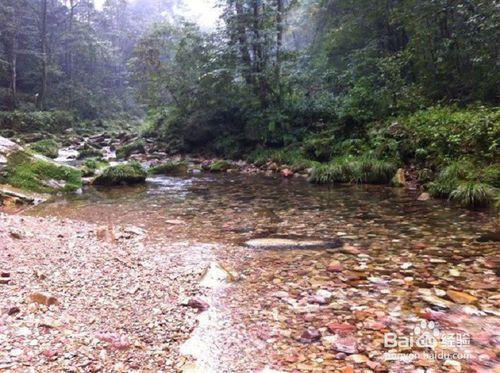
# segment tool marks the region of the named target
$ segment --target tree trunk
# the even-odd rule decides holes
[[[276,73],[276,83],[278,87],[278,94],[277,101],[281,102],[282,93],[281,84],[281,52],[283,37],[283,0],[277,0],[276,27],[276,67],[275,65]]]
[[[17,29],[13,31],[11,44],[10,59],[10,86],[11,98],[12,102],[11,105],[14,110],[17,106],[17,65],[18,43],[18,39]]]
[[[235,4],[237,28],[238,40],[241,57],[245,70],[244,74],[245,79],[248,84],[252,84],[253,80],[251,73],[251,66],[252,64],[247,41],[246,31],[244,23],[244,12],[242,2],[242,0],[235,0]]]
[[[41,41],[42,63],[42,77],[41,92],[39,97],[38,106],[40,110],[45,110],[45,105],[47,90],[47,71],[48,59],[47,36],[47,0],[42,0],[41,7]]]

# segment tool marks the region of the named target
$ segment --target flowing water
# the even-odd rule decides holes
[[[385,368],[395,371],[416,368],[457,369],[457,363],[463,368],[490,371],[499,365],[496,356],[500,339],[498,277],[499,269],[498,220],[493,213],[466,211],[449,205],[443,201],[418,202],[415,196],[401,189],[376,186],[316,186],[299,179],[290,180],[260,176],[203,174],[189,177],[155,177],[142,186],[86,190],[83,194],[68,196],[34,208],[28,213],[36,215],[48,215],[104,223],[136,225],[148,231],[149,240],[167,245],[180,242],[189,243],[194,247],[211,247],[213,252],[212,268],[220,266],[230,273],[231,281],[221,286],[207,286],[204,293],[212,307],[200,320],[200,325],[186,349],[198,362],[190,369],[202,371],[249,371],[266,368],[294,371],[333,371],[352,365],[375,370]],[[400,337],[422,333],[416,328],[423,320],[435,320],[440,335],[468,336],[469,343],[459,346],[391,347],[384,343],[384,335],[392,333]],[[245,247],[244,241],[264,237],[333,241],[340,238],[344,248],[260,249]],[[389,361],[386,352],[416,352],[411,362]],[[430,351],[460,352],[467,356],[436,357],[423,354]]]

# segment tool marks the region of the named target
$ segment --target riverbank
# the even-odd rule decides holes
[[[186,306],[187,300],[197,294],[197,284],[204,267],[202,256],[208,254],[189,246],[146,244],[147,232],[135,226],[101,226],[67,219],[43,218],[0,213],[0,296],[2,303],[0,318],[0,369],[19,371],[30,368],[46,371],[58,371],[79,369],[89,371],[125,371],[133,369],[179,371],[188,359],[179,355],[179,347],[188,337],[196,324],[195,309]]]

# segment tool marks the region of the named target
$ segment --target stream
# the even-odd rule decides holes
[[[353,368],[397,371],[417,369],[491,371],[500,367],[497,355],[500,338],[498,278],[500,264],[498,218],[493,212],[473,212],[451,206],[445,201],[416,201],[416,196],[402,189],[377,186],[313,186],[304,180],[234,174],[202,174],[186,177],[157,177],[148,179],[145,185],[131,187],[89,188],[81,194],[62,197],[28,210],[29,215],[67,218],[101,224],[134,225],[148,231],[148,241],[165,246],[183,244],[195,250],[210,250],[210,255],[201,256],[209,269],[202,282],[202,296],[211,306],[199,315],[199,325],[183,347],[185,353],[193,356],[195,362],[184,371],[215,372],[241,372],[261,370],[304,371],[348,371]],[[247,247],[244,242],[258,238],[285,238],[294,240],[341,241],[340,247],[276,249]],[[408,341],[421,336],[434,337],[432,345]]]

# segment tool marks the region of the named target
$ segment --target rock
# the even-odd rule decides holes
[[[348,356],[347,359],[345,359],[353,362],[357,364],[367,363],[369,360],[370,359],[366,356],[361,354],[355,354]]]
[[[324,298],[325,299],[329,301],[333,296],[332,292],[323,289],[319,289],[318,291],[317,289],[316,295]]]
[[[139,163],[135,162],[131,162],[114,166],[110,166],[103,170],[102,174],[97,176],[93,181],[93,185],[130,185],[142,183],[146,181],[147,174],[143,167]]]
[[[289,178],[294,176],[294,172],[292,171],[288,168],[285,168],[281,170],[281,175],[286,178]]]
[[[333,349],[337,351],[342,352],[349,354],[353,354],[358,352],[357,343],[356,339],[352,337],[345,337],[343,338],[338,338],[333,342],[332,347]]]
[[[96,235],[98,240],[110,243],[114,243],[116,240],[114,229],[111,225],[107,225],[109,226],[101,226],[96,229]]]
[[[334,260],[328,264],[327,269],[328,272],[341,272],[343,269],[342,265],[339,260]]]
[[[25,236],[24,232],[22,230],[15,228],[11,228],[9,231],[10,236],[15,239],[17,239],[19,240],[24,238]]]
[[[344,336],[347,335],[355,333],[357,329],[355,326],[347,323],[340,323],[332,322],[328,324],[327,323],[327,327],[330,332]]]
[[[431,197],[429,193],[425,192],[424,192],[420,194],[417,199],[419,201],[427,201],[431,199]]]
[[[399,187],[404,186],[406,181],[405,176],[405,172],[403,168],[399,168],[396,172],[396,173],[392,180],[392,184]]]
[[[120,350],[125,350],[131,347],[131,344],[129,340],[126,336],[123,336],[116,333],[98,333],[94,336],[101,341],[109,343],[109,347]]]
[[[473,303],[477,301],[477,298],[471,295],[466,293],[453,290],[448,290],[446,293],[450,299],[457,303],[464,304],[468,304]]]
[[[344,244],[340,251],[346,254],[357,255],[361,253],[361,251],[358,247],[347,244]]]
[[[336,241],[307,240],[300,240],[281,238],[261,238],[259,239],[253,239],[245,242],[245,245],[252,248],[271,249],[295,249],[318,248],[329,248],[336,247],[340,246],[340,241],[336,240]]]
[[[311,343],[320,340],[321,336],[321,334],[317,329],[311,328],[309,328],[304,331],[299,339],[300,342],[305,343]]]
[[[274,293],[273,292],[273,297],[280,298],[278,299],[288,298],[289,296],[289,294],[285,291],[278,291]]]
[[[307,303],[315,304],[324,305],[328,303],[328,302],[324,297],[317,295],[313,295],[309,297],[308,297],[307,301],[309,302]]]
[[[202,312],[206,310],[210,307],[208,303],[198,298],[192,298],[188,301],[187,305],[198,310],[198,312]]]
[[[13,348],[15,349],[10,350],[9,355],[13,357],[17,357],[23,354],[24,351],[23,350],[18,348]]]
[[[11,316],[20,312],[20,308],[16,306],[14,306],[9,308],[8,307],[6,314],[7,312],[7,315]]]
[[[47,306],[54,305],[59,303],[56,297],[41,293],[33,293],[29,295],[29,299],[31,303],[36,303]]]
[[[211,172],[225,172],[231,168],[231,164],[227,161],[223,160],[218,160],[212,163],[211,163],[208,169]]]
[[[10,200],[15,203],[30,204],[40,204],[48,199],[47,195],[27,191],[8,185],[4,184],[0,184],[0,205],[3,200]]]
[[[452,368],[451,369],[451,370],[457,372],[461,372],[461,364],[459,361],[453,360],[444,360],[446,361],[442,364],[446,367]]]
[[[427,302],[433,305],[443,308],[449,308],[455,305],[451,302],[433,295],[427,294],[429,295],[422,295],[422,299]]]
[[[500,242],[500,231],[492,231],[483,234],[477,238],[477,241],[480,242]]]
[[[334,335],[330,335],[328,336],[324,336],[321,338],[321,342],[324,347],[327,348],[332,348],[333,344],[336,340],[338,337]]]

